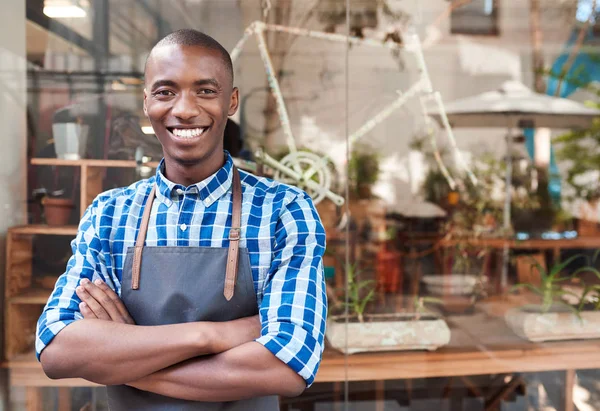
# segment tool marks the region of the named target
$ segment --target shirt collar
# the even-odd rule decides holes
[[[172,204],[173,200],[182,197],[178,190],[193,195],[197,194],[207,208],[224,195],[228,191],[232,184],[233,174],[232,175],[233,165],[233,160],[228,152],[224,150],[225,159],[225,163],[222,167],[209,177],[202,181],[187,187],[173,182],[166,178],[163,171],[165,166],[163,157],[156,170],[156,198],[168,206]]]

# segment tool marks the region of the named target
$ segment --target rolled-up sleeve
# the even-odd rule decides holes
[[[41,353],[61,330],[72,322],[83,318],[79,308],[80,300],[75,291],[81,280],[86,278],[92,281],[97,278],[106,279],[101,273],[106,272],[101,256],[101,244],[95,229],[96,215],[96,209],[93,204],[86,211],[79,225],[77,237],[71,242],[73,255],[69,260],[64,274],[60,276],[50,297],[37,323],[35,348],[38,361]]]
[[[256,341],[263,345],[301,376],[309,387],[313,382],[322,358],[327,312],[327,304],[322,259],[325,249],[325,231],[310,197],[304,193],[298,195],[282,209],[277,222],[273,242],[273,257],[260,309],[262,325],[261,337]]]

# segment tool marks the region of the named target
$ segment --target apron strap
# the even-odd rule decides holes
[[[237,169],[234,165],[233,170],[233,194],[232,225],[229,234],[229,245],[226,269],[226,275],[224,283],[224,296],[229,301],[233,296],[237,278],[239,249],[239,243],[241,232],[241,214],[242,192],[240,177]],[[131,286],[132,290],[139,290],[139,288],[142,254],[151,212],[153,201],[155,197],[156,186],[154,184],[145,206],[140,228],[134,249],[134,256],[132,270],[132,282]]]
[[[238,269],[239,243],[241,232],[241,214],[242,192],[240,177],[237,169],[234,165],[233,170],[233,192],[232,223],[229,234],[229,245],[226,269],[226,275],[224,283],[224,296],[228,302],[233,297]]]
[[[135,290],[139,289],[140,274],[142,254],[148,226],[153,202],[155,197],[156,185],[153,186],[145,206],[140,228],[134,249],[134,256],[132,270],[132,281],[131,288]]]

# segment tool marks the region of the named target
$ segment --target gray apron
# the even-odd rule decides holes
[[[233,167],[232,225],[229,236],[230,242],[229,248],[196,247],[145,247],[144,243],[155,191],[155,187],[149,196],[135,247],[128,248],[123,268],[121,297],[130,314],[137,325],[158,325],[202,321],[228,321],[257,314],[258,308],[248,252],[246,248],[238,250],[241,207],[241,186],[238,171]],[[248,411],[253,410],[270,411],[279,410],[277,396],[262,397],[239,401],[220,403],[197,402],[177,399],[139,390],[125,385],[107,387],[110,411],[142,410],[147,411],[185,411],[189,410],[232,411]]]

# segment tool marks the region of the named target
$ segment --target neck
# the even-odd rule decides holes
[[[215,173],[225,164],[225,157],[222,151],[220,151],[208,158],[195,163],[188,164],[169,158],[165,157],[165,163],[164,174],[166,178],[173,182],[187,187],[188,186],[201,182]]]

